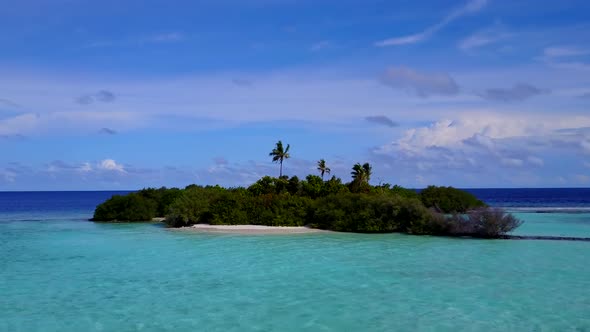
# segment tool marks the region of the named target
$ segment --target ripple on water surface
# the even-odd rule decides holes
[[[399,235],[320,234],[263,236],[204,234],[173,231],[150,224],[97,224],[81,221],[53,221],[49,222],[0,222],[0,330],[5,331],[296,331],[532,331],[588,331],[590,327],[590,247],[588,243],[540,241],[495,241],[418,237]]]

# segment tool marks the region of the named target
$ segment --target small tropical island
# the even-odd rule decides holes
[[[125,195],[116,195],[96,207],[92,221],[101,222],[140,222],[151,221],[157,218],[171,228],[196,227],[209,228],[217,226],[241,225],[287,227],[292,227],[343,232],[370,233],[401,233],[417,235],[428,235],[483,238],[503,238],[522,224],[520,220],[500,209],[489,207],[470,193],[455,188],[430,186],[419,191],[388,184],[371,185],[372,166],[368,163],[353,165],[351,173],[351,181],[346,183],[334,176],[324,180],[332,172],[323,158],[317,162],[318,175],[308,175],[304,179],[283,175],[283,162],[290,158],[290,145],[285,146],[279,140],[269,155],[275,163],[279,163],[279,177],[265,176],[248,187],[201,186],[193,184],[183,188],[148,188]]]

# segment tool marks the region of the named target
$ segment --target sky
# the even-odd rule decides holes
[[[284,162],[285,175],[317,174],[316,162],[325,159],[333,174],[349,182],[351,168],[356,162],[373,164],[372,184],[389,183],[418,189],[430,184],[465,188],[490,187],[590,187],[590,2],[583,0],[540,1],[536,0],[161,0],[96,1],[82,0],[0,0],[0,190],[128,190],[154,186],[183,187],[192,183],[245,187],[265,175],[278,176],[279,168],[268,155],[278,140],[290,145],[291,158]]]

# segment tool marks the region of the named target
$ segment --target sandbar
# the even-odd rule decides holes
[[[329,231],[305,227],[268,226],[258,225],[220,225],[196,224],[189,227],[185,227],[181,229],[196,231],[215,233],[225,233],[248,234],[303,234],[329,232]]]

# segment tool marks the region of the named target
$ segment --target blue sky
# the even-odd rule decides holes
[[[590,2],[579,0],[548,1],[470,0],[409,1],[349,0],[249,0],[149,1],[24,0],[0,4],[0,190],[72,190],[135,189],[147,186],[184,186],[191,183],[232,185],[248,185],[263,175],[277,175],[278,169],[267,155],[277,140],[291,144],[292,158],[285,163],[285,174],[302,176],[315,172],[315,161],[323,157],[336,175],[348,181],[351,167],[356,162],[372,162],[374,170],[373,182],[395,183],[414,188],[431,184],[464,187],[589,187],[590,177]]]

